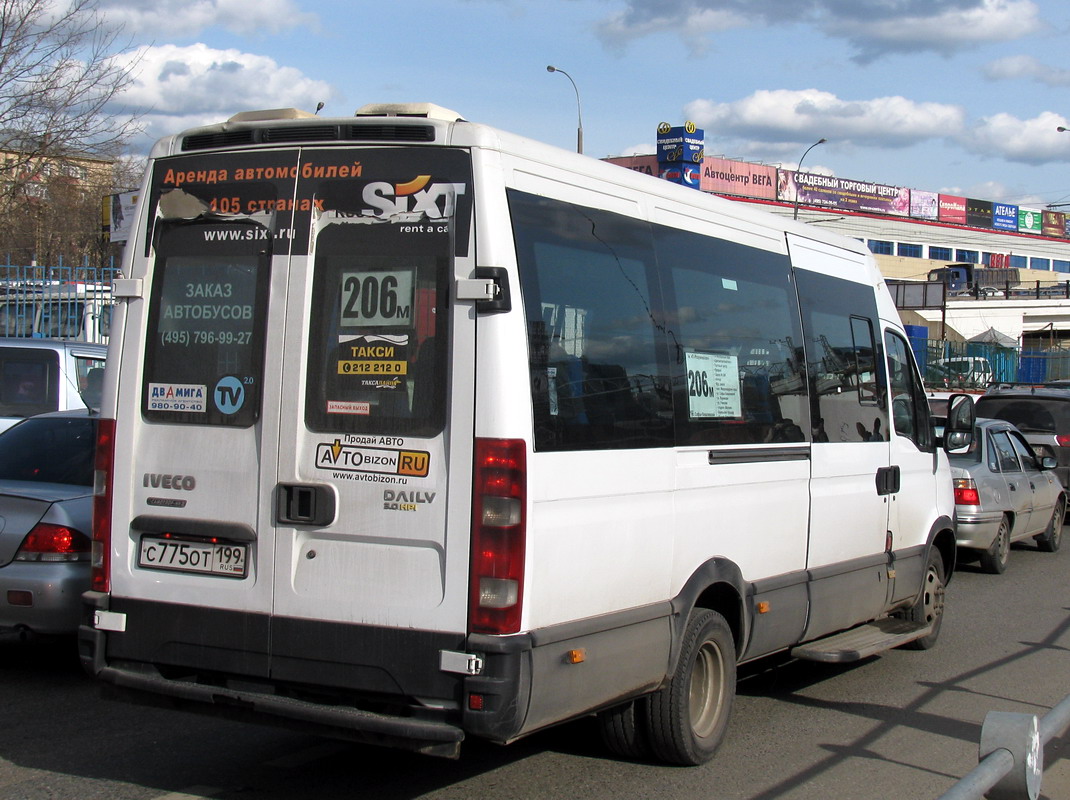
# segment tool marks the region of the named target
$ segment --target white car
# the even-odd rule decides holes
[[[107,345],[40,338],[0,338],[0,432],[24,418],[52,411],[82,409],[89,407],[99,408],[102,380],[107,351]]]

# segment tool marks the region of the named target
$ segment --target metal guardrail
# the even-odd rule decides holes
[[[1043,776],[1043,754],[1046,743],[1070,727],[1070,695],[1039,719],[1033,714],[1002,712],[989,712],[983,722],[979,752],[979,763],[952,788],[940,796],[937,800],[979,800],[986,797],[990,800],[1038,800]]]

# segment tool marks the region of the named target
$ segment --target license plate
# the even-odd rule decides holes
[[[138,563],[140,567],[192,573],[219,575],[229,577],[244,578],[246,574],[247,546],[243,544],[198,542],[143,536],[140,541],[139,558]]]

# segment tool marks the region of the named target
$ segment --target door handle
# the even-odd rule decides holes
[[[878,496],[883,496],[900,492],[901,475],[899,465],[892,465],[890,466],[878,468],[876,475],[876,488]]]
[[[296,484],[279,483],[276,489],[276,523],[301,525],[326,526],[334,522],[336,507],[333,487],[322,484]]]

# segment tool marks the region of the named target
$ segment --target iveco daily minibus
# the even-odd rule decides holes
[[[870,254],[855,241],[478,124],[435,106],[365,106],[352,118],[328,119],[290,110],[249,113],[163,139],[153,151],[115,300],[97,463],[94,576],[79,646],[86,667],[121,694],[191,710],[286,723],[337,736],[455,757],[466,736],[504,742],[594,712],[614,753],[693,765],[708,760],[723,737],[732,704],[737,664],[780,651],[823,661],[851,661],[894,646],[930,647],[938,635],[955,553],[952,492],[946,456],[936,444],[921,380],[895,308]],[[972,428],[972,404],[963,396],[953,401],[946,439],[964,444]]]

